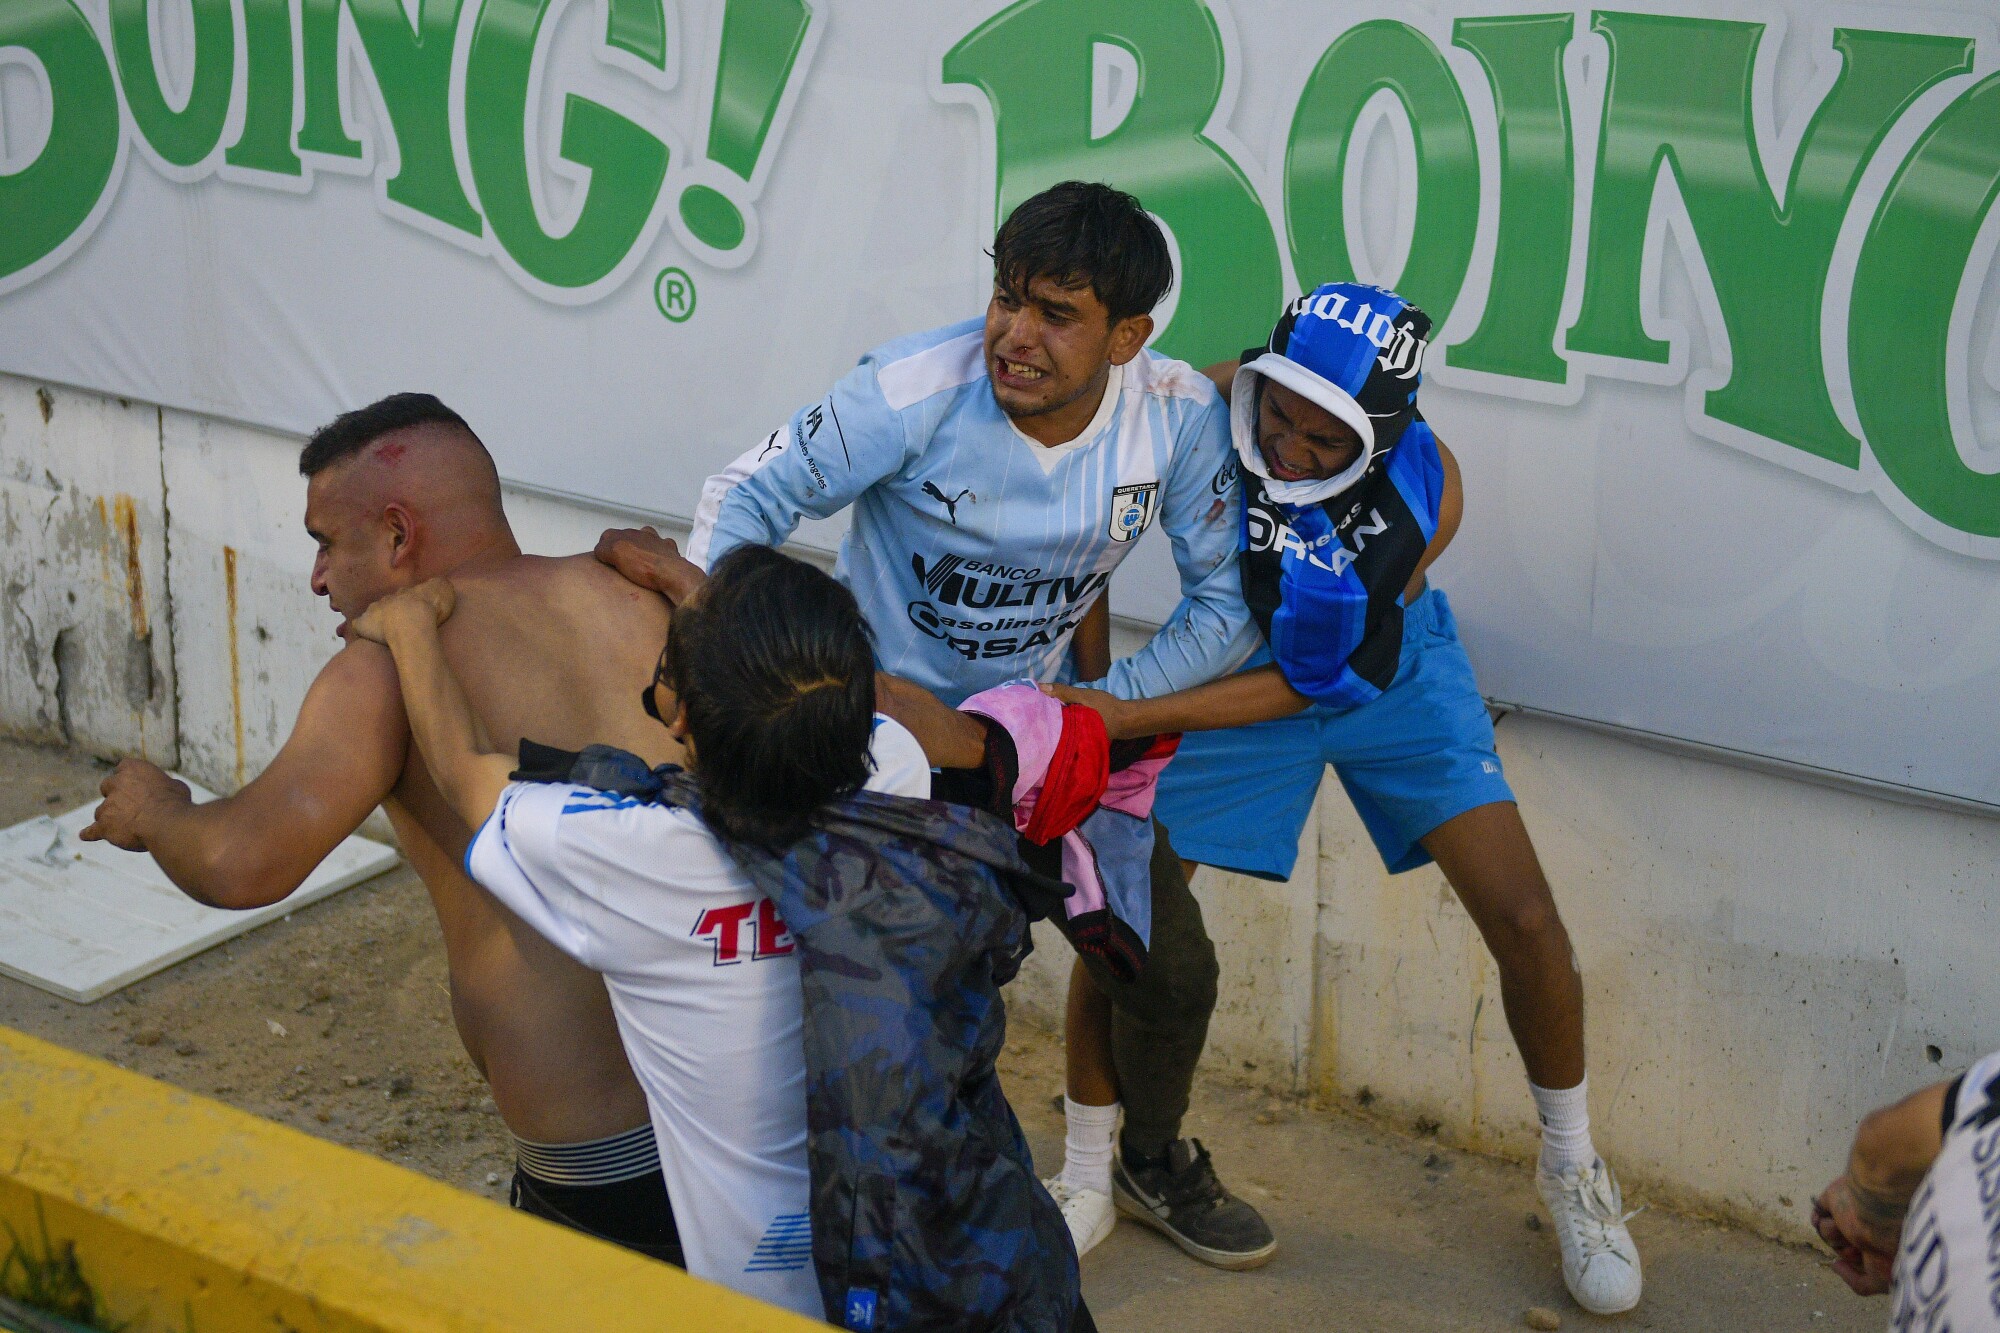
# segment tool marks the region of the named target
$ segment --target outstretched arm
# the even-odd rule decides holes
[[[796,412],[790,420],[707,480],[696,508],[688,545],[689,558],[706,570],[740,544],[783,546],[804,517],[826,518],[844,508],[876,482],[897,472],[905,460],[904,425],[879,386],[874,363],[865,361],[837,383],[826,397]]]
[[[515,765],[513,758],[490,751],[460,685],[443,656],[438,627],[451,613],[456,598],[449,579],[439,578],[380,599],[349,625],[352,634],[387,645],[393,657],[411,730],[438,790],[469,827],[478,829],[492,813]]]
[[[984,727],[969,715],[950,707],[928,690],[902,678],[878,671],[876,675],[876,709],[906,727],[917,739],[930,763],[937,768],[977,769],[986,761],[986,733]]]
[[[186,786],[143,759],[125,759],[101,786],[104,799],[81,838],[151,854],[171,880],[197,902],[233,910],[260,907],[283,899],[391,793],[403,770],[409,738],[390,655],[376,645],[351,642],[324,667],[308,691],[290,737],[265,770],[231,797],[195,805]]]
[[[1043,685],[1043,691],[1067,703],[1086,705],[1101,713],[1112,741],[1169,733],[1227,729],[1289,716],[1309,706],[1312,701],[1292,688],[1276,666],[1268,664],[1185,690],[1149,699],[1125,700],[1099,690],[1059,685]]]
[[[984,762],[985,730],[972,718],[951,708],[922,686],[880,671],[876,676],[876,710],[898,721],[916,737],[931,765],[941,768],[976,768]],[[636,529],[608,529],[601,535],[594,554],[636,585],[658,592],[676,605],[693,595],[708,578],[705,572],[681,555],[676,543],[649,527]],[[1108,647],[1108,622],[1095,607],[1090,616],[1098,621]]]
[[[1104,719],[1109,738],[1115,741],[1169,733],[1232,728],[1291,715],[1308,706],[1312,700],[1292,689],[1276,666],[1264,666],[1174,693],[1147,699],[1125,700],[1099,689],[1045,684],[1042,690],[1066,703],[1092,707]],[[1110,661],[1108,592],[1099,596],[1071,642],[1080,679],[1100,678]],[[1104,664],[1093,674],[1090,662]]]

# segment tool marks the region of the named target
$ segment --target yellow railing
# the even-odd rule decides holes
[[[0,1027],[0,1220],[36,1249],[43,1235],[74,1245],[79,1266],[107,1315],[135,1333],[232,1333],[236,1330],[350,1331],[485,1330],[699,1330],[703,1333],[783,1333],[822,1326],[398,1167]]]

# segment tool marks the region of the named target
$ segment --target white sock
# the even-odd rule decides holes
[[[1120,1105],[1092,1106],[1078,1103],[1064,1095],[1066,1128],[1065,1161],[1061,1178],[1073,1188],[1095,1190],[1108,1196],[1111,1192],[1111,1166]]]
[[[1557,1176],[1572,1168],[1587,1168],[1597,1159],[1588,1126],[1587,1077],[1573,1088],[1556,1090],[1546,1089],[1530,1083],[1530,1090],[1537,1108],[1542,1131],[1540,1168]]]

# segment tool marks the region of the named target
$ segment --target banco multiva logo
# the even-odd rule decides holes
[[[1108,581],[1109,573],[1093,572],[1046,578],[1039,567],[1019,567],[947,555],[927,561],[921,553],[912,554],[912,570],[931,598],[947,606],[981,610],[1065,607],[1091,595]]]
[[[912,570],[927,595],[908,604],[910,622],[926,635],[939,640],[968,660],[992,660],[1049,649],[1075,630],[1095,594],[1109,581],[1109,571],[1096,571],[1069,576],[1046,576],[1040,567],[1010,565],[948,555],[927,559],[920,553],[912,554]]]
[[[1291,68],[1255,0],[1018,0],[967,31],[958,8],[900,0],[940,100],[971,107],[992,147],[995,216],[1060,178],[1128,183],[1172,231],[1182,266],[1162,349],[1200,365],[1235,354],[1296,290],[1356,276],[1363,228],[1348,177],[1385,116],[1409,151],[1397,178],[1408,255],[1387,281],[1434,316],[1425,374],[1454,389],[1560,405],[1579,403],[1593,377],[1683,386],[1690,430],[1848,490],[1872,490],[1910,527],[1950,550],[2000,559],[2000,444],[1978,437],[2000,414],[2000,352],[1989,289],[2000,236],[2000,43],[1989,8],[1937,2],[1898,11],[1893,31],[1872,11],[1725,0],[1678,0],[1669,13],[1612,8],[1501,14],[1474,0],[1450,0],[1329,30],[1314,64],[1258,103],[1282,108],[1265,143],[1242,144],[1229,127],[1237,89]],[[850,0],[718,0],[700,8],[714,37],[691,51],[673,0],[596,0],[593,77],[548,56],[568,0],[183,0],[192,19],[191,75],[169,96],[155,60],[157,6],[142,0],[0,0],[0,61],[28,70],[47,132],[31,161],[0,160],[0,294],[47,274],[84,243],[115,195],[130,152],[187,187],[311,192],[317,172],[367,174],[388,219],[481,253],[542,299],[574,305],[599,299],[629,280],[663,225],[705,265],[740,266],[760,245],[755,207],[824,32]],[[661,107],[684,74],[704,83],[702,124],[676,127]],[[1664,271],[1688,271],[1698,328],[1666,316]],[[908,79],[909,52],[882,50],[845,76]],[[544,160],[573,187],[552,205],[541,181]],[[671,310],[692,313],[691,282]]]

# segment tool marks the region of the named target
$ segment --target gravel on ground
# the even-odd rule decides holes
[[[1677,1333],[1874,1330],[1887,1323],[1886,1303],[1854,1299],[1830,1272],[1826,1256],[1655,1208],[1632,1220],[1646,1270],[1646,1299],[1634,1313],[1604,1320],[1583,1313],[1564,1292],[1555,1244],[1525,1166],[1451,1150],[1344,1106],[1321,1107],[1256,1089],[1204,1080],[1187,1126],[1210,1147],[1225,1182],[1265,1212],[1281,1240],[1277,1258],[1253,1273],[1218,1273],[1188,1259],[1157,1235],[1127,1220],[1084,1261],[1085,1293],[1105,1333],[1286,1329],[1430,1331],[1485,1329],[1625,1327]],[[443,950],[427,896],[405,866],[195,957],[88,1006],[0,977],[0,1023],[387,1160],[488,1198],[504,1199],[512,1158],[504,1125],[450,1023]],[[0,827],[91,800],[107,766],[70,753],[0,741]],[[1060,1167],[1063,1125],[1050,1100],[1061,1084],[1060,1042],[1022,1025],[1010,1035],[1001,1070],[1039,1163],[1049,1172]],[[1697,1108],[1660,1107],[1660,1115],[1697,1114]]]

